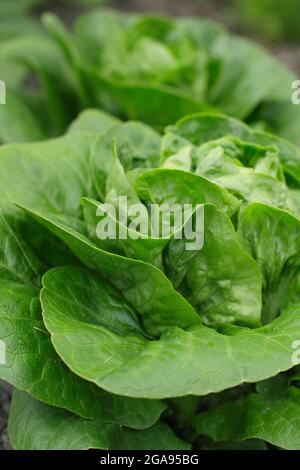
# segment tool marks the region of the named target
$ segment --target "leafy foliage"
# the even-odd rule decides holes
[[[7,84],[7,103],[0,110],[0,162],[0,349],[5,344],[5,361],[0,362],[0,378],[15,386],[9,424],[11,442],[15,449],[268,449],[271,445],[283,449],[300,449],[300,208],[299,109],[290,103],[292,73],[252,42],[230,35],[216,24],[192,18],[173,19],[154,15],[126,15],[102,8],[80,16],[70,32],[55,16],[47,13],[39,24],[26,14],[40,4],[40,0],[4,1],[0,4],[0,76]],[[150,205],[192,206],[191,214],[177,226],[173,215],[168,234],[151,232],[155,222]],[[203,216],[203,244],[187,251],[188,235],[176,236],[188,224],[200,231],[196,223],[199,207]],[[125,195],[131,205],[137,205],[149,227],[132,223],[133,216],[124,221],[117,201]],[[114,238],[98,236],[99,211],[102,218],[117,226]],[[98,0],[77,0],[90,5]]]
[[[40,86],[32,92],[22,85],[22,80],[15,81],[13,72],[6,81],[15,98],[21,96],[28,115],[38,116],[38,123],[32,124],[32,133],[28,124],[19,130],[20,134],[2,131],[1,140],[5,142],[40,140],[42,135],[36,131],[37,124],[47,136],[61,135],[80,110],[90,107],[100,108],[122,119],[140,120],[160,130],[189,113],[213,110],[218,110],[277,133],[299,144],[299,109],[291,104],[291,84],[295,77],[269,54],[261,48],[249,41],[230,35],[219,26],[210,22],[191,18],[175,19],[152,15],[126,15],[110,10],[98,9],[83,15],[75,22],[72,32],[68,31],[54,15],[46,14],[43,18],[44,29],[37,42],[36,34],[24,32],[18,37],[8,38],[0,44],[0,60],[13,67],[22,67],[21,72],[35,75]]]
[[[252,128],[235,119],[209,112],[190,115],[170,126],[161,134],[144,124],[120,121],[102,111],[91,109],[83,112],[70,126],[65,136],[39,143],[3,145],[0,149],[0,338],[6,345],[6,363],[0,366],[0,377],[15,386],[9,426],[12,445],[18,449],[169,449],[208,448],[265,449],[271,444],[284,449],[299,449],[299,356],[295,348],[300,338],[300,267],[299,220],[300,162],[299,149],[283,139]],[[190,251],[185,250],[186,239],[177,239],[175,226],[167,236],[154,236],[146,231],[140,239],[121,238],[119,231],[114,240],[102,240],[97,236],[98,208],[105,210],[105,203],[116,205],[117,198],[122,195],[141,206],[152,223],[151,203],[202,206],[204,213],[204,246]],[[112,217],[126,233],[134,234],[134,229],[123,222],[118,211]]]

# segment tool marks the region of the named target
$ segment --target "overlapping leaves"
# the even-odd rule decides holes
[[[215,415],[222,416],[222,405],[210,398],[212,393],[227,401],[227,390],[236,386],[238,402],[225,405],[225,417],[231,415],[230,407],[255,414],[263,399],[255,395],[252,384],[292,369],[295,363],[294,347],[300,337],[299,253],[299,153],[297,148],[281,139],[251,129],[239,122],[221,115],[203,114],[189,117],[168,129],[163,137],[143,124],[121,123],[95,110],[85,112],[72,126],[65,137],[39,144],[7,145],[0,149],[1,218],[0,271],[1,296],[0,317],[0,338],[8,343],[8,363],[0,368],[1,377],[33,397],[18,392],[14,400],[10,428],[13,443],[18,448],[76,448],[80,435],[83,447],[132,448],[135,442],[155,448],[163,438],[168,449],[185,447],[164,423],[155,424],[168,405],[163,419],[168,419],[175,409],[172,400],[165,404],[157,400],[197,395],[187,419],[188,425],[196,412],[208,408],[197,420],[196,431],[218,441],[237,441],[258,438],[284,448],[299,448],[299,436],[295,420],[295,438],[288,444],[288,437],[279,438],[271,417],[287,411],[285,419],[290,420],[290,409],[297,413],[297,382],[287,388],[285,399],[293,402],[284,407],[268,398],[270,414],[260,427],[230,431],[209,424]],[[140,204],[150,219],[149,204],[156,203],[201,205],[204,212],[204,246],[187,252],[183,241],[173,235],[154,238],[146,232],[136,244],[116,238],[109,243],[97,237],[97,208],[107,202],[114,204],[121,194]],[[36,435],[31,441],[22,442],[21,434],[29,413],[44,430],[41,440]],[[58,421],[66,428],[65,441],[50,440],[50,436]],[[248,175],[247,185],[237,186],[243,174]],[[249,387],[245,397],[244,382]],[[176,422],[176,412],[170,422]],[[125,427],[117,431],[116,424]]]
[[[30,124],[22,121],[12,134],[10,127],[3,129],[0,136],[2,141],[15,141],[40,140],[45,132],[48,136],[61,134],[80,110],[93,106],[103,109],[121,118],[140,120],[159,129],[190,113],[217,109],[253,123],[258,123],[298,143],[299,109],[290,103],[291,84],[295,78],[293,74],[258,46],[238,37],[230,36],[219,26],[207,21],[189,18],[175,19],[152,15],[124,15],[114,11],[101,9],[83,15],[76,21],[72,32],[68,31],[55,16],[47,14],[42,21],[50,36],[39,34],[38,41],[35,35],[25,31],[20,37],[8,39],[0,46],[0,60],[5,62],[5,68],[14,67],[8,81],[13,97],[10,113],[18,117],[18,108],[30,118]],[[22,80],[29,72],[38,77],[39,87],[33,94],[22,85]],[[10,86],[17,74],[13,71],[21,66],[21,78],[17,80],[16,86]],[[37,123],[33,115],[40,116]],[[20,95],[24,100],[17,102]]]

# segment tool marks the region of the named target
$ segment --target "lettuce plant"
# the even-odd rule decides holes
[[[122,121],[96,110],[89,110],[82,113],[62,137],[40,143],[3,145],[0,150],[0,286],[0,344],[6,355],[0,366],[0,377],[15,387],[9,423],[10,441],[15,449],[148,449],[267,448],[300,449],[300,392],[299,388],[300,300],[299,253],[300,150],[279,137],[251,128],[239,121],[221,114],[201,113],[185,117],[161,134],[141,122]],[[204,245],[199,249],[186,251],[185,240],[177,238],[174,230],[166,237],[154,237],[148,232],[133,242],[129,237],[101,238],[97,236],[98,208],[104,213],[122,195],[141,206],[151,220],[149,208],[152,203],[200,206],[204,212]],[[122,221],[117,213],[115,221],[125,233],[132,229]]]
[[[63,134],[70,121],[76,117],[79,111],[89,107],[100,108],[123,119],[140,120],[160,130],[189,113],[218,110],[266,129],[299,143],[299,107],[291,105],[292,83],[296,77],[269,54],[254,43],[229,34],[216,24],[193,18],[174,19],[149,15],[126,15],[112,11],[100,9],[83,15],[75,23],[71,33],[52,15],[45,15],[42,20],[46,30],[43,35],[26,34],[4,41],[0,46],[0,60],[22,65],[27,71],[36,76],[39,86],[29,90],[19,82],[15,84],[13,79],[7,81],[10,95],[5,117],[0,107],[1,141],[8,142],[40,140],[46,137]]]

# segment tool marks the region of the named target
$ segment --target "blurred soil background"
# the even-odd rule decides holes
[[[288,66],[300,75],[300,20],[299,25],[295,19],[299,18],[300,10],[300,0],[188,0],[113,0],[109,2],[101,2],[97,3],[106,3],[110,6],[123,11],[156,12],[178,16],[190,15],[203,17],[215,20],[226,25],[232,32],[247,36],[261,43]],[[90,4],[96,5],[97,0],[69,1],[48,0],[35,8],[32,13],[35,17],[39,17],[43,11],[53,11],[61,17],[69,26],[84,9],[81,4]],[[10,449],[7,433],[7,420],[11,390],[9,386],[0,381],[0,450],[6,450]],[[280,19],[274,14],[272,7],[279,1],[285,10],[287,6],[299,3],[298,9],[284,19],[286,23],[282,26]],[[255,21],[255,16],[260,14],[260,7],[267,11],[267,15],[261,17],[261,21]],[[245,4],[251,9],[233,8],[239,4]],[[256,11],[252,9],[256,3],[259,7]],[[272,6],[268,11],[268,4]]]

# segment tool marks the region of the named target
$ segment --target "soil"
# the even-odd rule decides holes
[[[10,401],[11,393],[11,387],[4,383],[0,382],[0,450],[6,450],[10,449],[9,441],[7,434],[7,421]]]
[[[224,23],[231,31],[243,34],[243,30],[232,23],[228,8],[228,1],[224,0],[211,0],[207,1],[203,0],[112,0],[110,5],[123,11],[138,11],[157,12],[171,14],[175,16],[194,15],[205,17]],[[7,419],[11,393],[11,388],[2,382],[0,382],[0,450],[6,450],[10,449],[9,442],[7,435]],[[299,47],[285,44],[278,44],[272,45],[263,43],[275,55],[288,66],[300,75],[300,58]],[[67,24],[71,24],[80,12],[80,9],[73,6],[68,8],[60,5],[56,7],[52,8]],[[40,15],[41,11],[37,11],[35,15]]]

